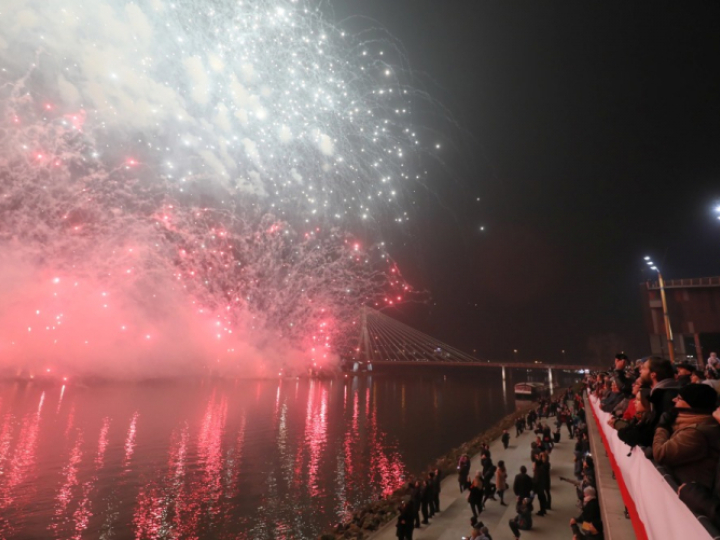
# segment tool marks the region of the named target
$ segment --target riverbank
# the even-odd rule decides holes
[[[361,508],[354,511],[348,520],[335,526],[333,530],[320,536],[320,540],[335,540],[346,539],[361,540],[369,537],[382,529],[397,516],[397,510],[402,498],[406,493],[407,483],[413,478],[408,478],[404,485],[385,499],[370,502]],[[514,433],[515,421],[526,414],[534,402],[528,401],[524,407],[504,417],[489,428],[485,430],[469,441],[451,450],[427,466],[424,471],[418,473],[414,478],[425,478],[428,472],[437,468],[441,470],[445,479],[457,473],[457,463],[461,455],[466,454],[473,457],[473,464],[483,444],[499,443],[499,439],[504,429]],[[445,481],[443,487],[449,482]]]

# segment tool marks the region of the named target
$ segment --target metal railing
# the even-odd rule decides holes
[[[664,286],[666,289],[673,288],[685,288],[708,287],[720,287],[720,276],[716,276],[714,277],[692,278],[688,278],[664,280]],[[646,284],[647,288],[655,290],[660,288],[658,281],[647,281]]]

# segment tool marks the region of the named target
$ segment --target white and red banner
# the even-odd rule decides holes
[[[603,412],[600,408],[596,398],[592,395],[589,399],[592,414],[597,424],[626,506],[631,517],[638,540],[663,540],[674,539],[711,540],[711,536],[657,470],[652,462],[646,458],[641,449],[636,446],[630,453],[630,447],[619,439],[616,431],[607,424],[610,414]]]

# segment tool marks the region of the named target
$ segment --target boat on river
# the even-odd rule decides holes
[[[549,392],[549,388],[545,383],[539,382],[523,382],[515,384],[514,390],[516,398],[535,399],[547,395]]]

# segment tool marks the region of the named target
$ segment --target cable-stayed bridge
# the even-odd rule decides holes
[[[579,370],[586,369],[588,365],[568,364],[524,363],[514,361],[481,360],[463,351],[419,331],[369,307],[362,307],[359,343],[359,360],[371,366],[376,365],[416,366],[491,367],[502,368],[504,377],[506,368],[537,369],[547,369],[550,376],[552,369],[567,370]]]

